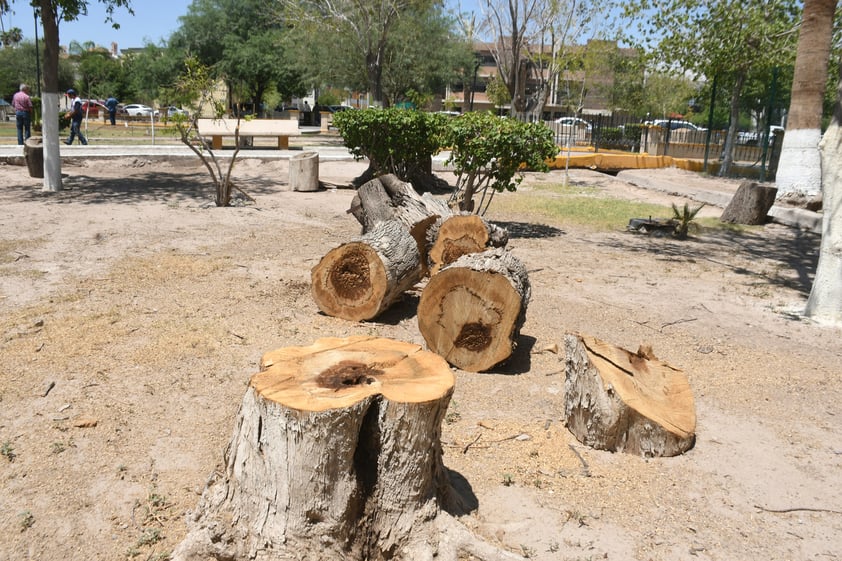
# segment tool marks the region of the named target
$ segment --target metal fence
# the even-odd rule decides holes
[[[723,156],[727,131],[704,129],[682,120],[663,120],[645,121],[629,115],[567,115],[545,123],[554,132],[556,143],[564,149],[594,151],[619,151],[702,160],[709,171],[717,171]],[[732,176],[757,176],[763,179],[772,179],[776,170],[783,132],[779,127],[774,127],[769,134],[752,132],[739,132],[734,142]]]

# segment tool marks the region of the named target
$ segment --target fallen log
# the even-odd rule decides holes
[[[477,372],[488,370],[508,359],[516,347],[521,327],[524,323],[531,290],[527,273],[523,263],[503,248],[464,255],[432,277],[422,292],[417,312],[419,327],[429,349],[441,355],[451,364],[464,370]]]
[[[476,540],[441,508],[463,513],[461,498],[454,490],[442,462],[440,430],[453,390],[455,378],[445,360],[412,344],[385,339],[359,336],[343,339],[325,337],[311,346],[283,348],[264,354],[260,372],[252,376],[235,421],[233,435],[224,455],[224,468],[213,475],[188,521],[188,534],[171,555],[174,561],[216,559],[263,560],[364,561],[432,559],[432,552],[438,552],[438,559],[456,561],[461,552],[480,553],[483,559],[517,559]]]
[[[496,248],[505,247],[508,241],[508,232],[504,229],[489,222],[477,215],[471,214],[459,214],[440,219],[427,230],[427,266],[431,275],[435,275],[443,267],[455,261],[463,255],[481,252],[489,248]]]
[[[324,314],[353,321],[360,321],[372,319],[384,311],[406,291],[417,283],[423,276],[423,269],[416,241],[399,222],[379,222],[373,229],[356,240],[341,245],[328,252],[311,271],[311,295],[319,308]]]
[[[696,418],[693,396],[687,379],[683,372],[657,359],[651,352],[651,348],[641,347],[636,354],[592,337],[568,333],[565,337],[566,365],[565,394],[565,416],[569,430],[582,443],[597,449],[623,452],[648,457],[674,456],[682,453],[694,446]]]

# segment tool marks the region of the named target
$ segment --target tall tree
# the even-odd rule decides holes
[[[819,147],[824,91],[831,48],[836,0],[805,0],[798,42],[790,106],[780,159],[776,174],[776,185],[778,189],[778,198],[797,198],[817,199],[821,194],[822,174]]]
[[[273,88],[280,90],[297,84],[297,77],[291,68],[291,61],[284,51],[283,36],[286,31],[277,21],[267,15],[265,0],[194,0],[185,16],[180,17],[181,26],[170,39],[170,46],[195,58],[227,83],[230,90],[248,99],[257,107],[261,104],[266,91]]]
[[[656,67],[679,75],[688,73],[730,84],[730,122],[720,174],[727,174],[731,167],[740,111],[740,97],[749,74],[791,61],[796,27],[800,15],[799,2],[795,0],[632,0],[626,4],[625,15],[635,20],[643,39],[634,41],[645,50]]]
[[[281,18],[284,23],[298,29],[298,37],[307,36],[335,37],[343,50],[333,49],[332,60],[338,60],[344,52],[360,57],[361,64],[354,67],[364,69],[366,90],[370,93],[375,104],[389,103],[385,97],[383,77],[388,62],[390,40],[401,18],[410,12],[423,13],[434,5],[434,0],[279,0]]]
[[[88,1],[83,0],[30,0],[43,24],[44,50],[44,86],[42,92],[43,135],[44,159],[44,179],[43,188],[47,191],[59,191],[61,187],[61,164],[59,147],[58,110],[60,102],[59,92],[59,26],[61,21],[73,21],[87,14]],[[120,7],[126,8],[129,14],[133,14],[130,5],[130,0],[99,0],[106,8],[106,21],[116,27],[120,27],[113,19],[114,11]],[[0,0],[0,14],[8,11],[13,3],[6,0]]]

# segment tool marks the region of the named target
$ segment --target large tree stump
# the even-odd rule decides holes
[[[417,312],[420,331],[430,349],[441,355],[451,364],[464,370],[477,372],[490,369],[507,359],[515,349],[520,330],[525,320],[527,306],[532,293],[524,264],[503,248],[479,253],[464,255],[432,277],[422,292]]]
[[[644,347],[633,353],[589,336],[568,333],[565,338],[566,361],[565,400],[565,414],[568,428],[580,442],[597,449],[622,452],[649,457],[674,456],[691,448],[695,441],[696,416],[692,393],[686,376],[680,371],[654,357],[650,349]]]
[[[493,224],[474,214],[458,214],[440,219],[430,227],[427,233],[427,265],[431,275],[438,273],[441,268],[455,261],[463,255],[481,252],[489,248],[497,248],[504,247],[508,241],[508,231]]]
[[[768,213],[776,200],[777,188],[769,186],[764,186],[752,181],[742,181],[728,205],[723,212],[720,218],[722,222],[751,225],[761,225],[766,223]]]
[[[453,506],[458,499],[443,465],[439,429],[453,391],[454,377],[444,359],[413,344],[361,336],[344,339],[325,338],[308,347],[283,348],[263,355],[260,372],[252,377],[236,419],[233,435],[224,455],[224,469],[214,474],[188,522],[189,533],[172,554],[174,561],[205,560],[304,560],[310,561],[432,559],[433,552],[452,551],[439,559],[456,559],[458,550],[482,550],[482,544],[474,544],[441,509]],[[489,558],[515,558],[499,551]]]
[[[354,321],[370,320],[380,314],[423,277],[423,269],[416,241],[399,222],[379,222],[373,229],[356,240],[341,245],[328,252],[311,271],[312,284],[311,293],[320,310],[328,315]]]

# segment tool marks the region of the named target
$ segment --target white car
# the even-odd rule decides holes
[[[180,109],[174,106],[169,106],[167,110],[167,114],[169,118],[171,118],[177,115],[182,115],[186,117],[189,116],[189,111],[185,109]]]
[[[130,116],[153,116],[158,117],[161,113],[157,110],[153,110],[151,107],[141,104],[129,104],[124,107],[125,113]]]
[[[646,123],[662,128],[669,128],[672,130],[686,129],[696,131],[706,131],[707,129],[696,125],[687,121],[681,120],[658,119],[651,122],[652,123]]]
[[[589,123],[583,119],[574,117],[562,117],[555,120],[555,123],[560,124],[567,127],[573,127],[577,129],[582,129],[590,131],[592,127],[590,123]]]

